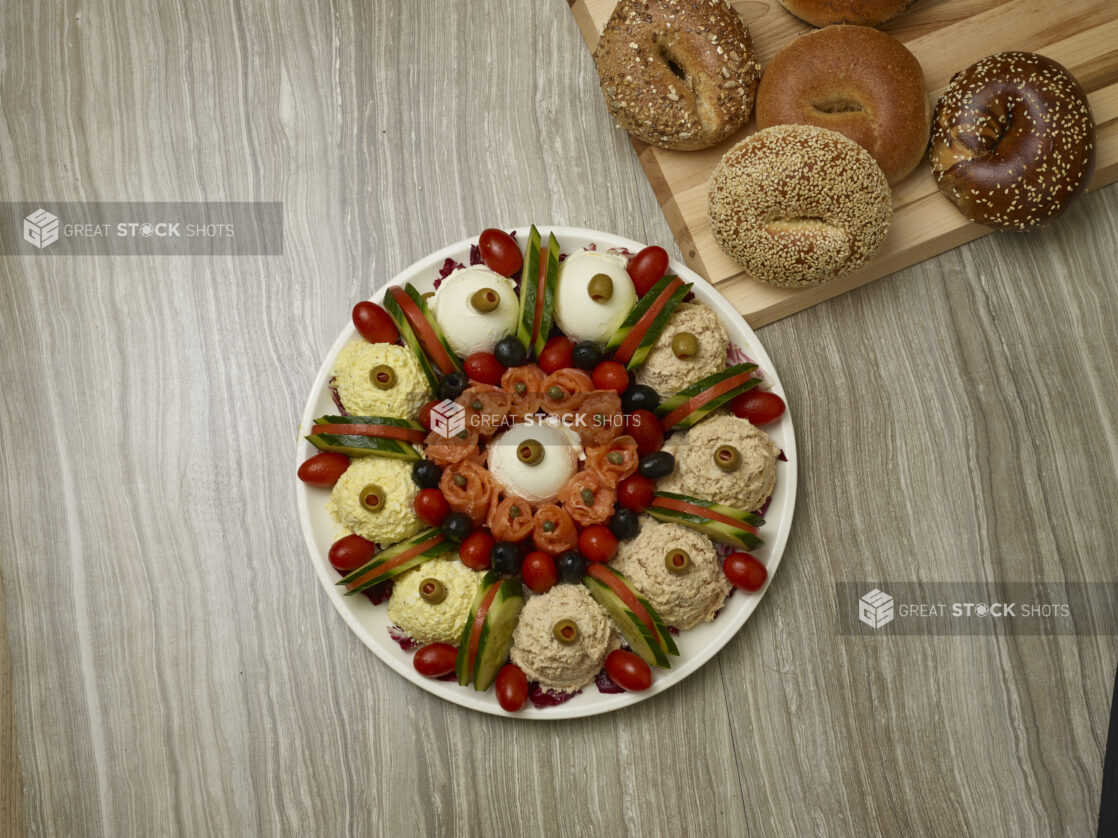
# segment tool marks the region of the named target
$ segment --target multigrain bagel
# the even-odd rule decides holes
[[[834,24],[851,24],[876,27],[898,16],[912,4],[915,0],[780,0],[781,4],[792,14],[817,27],[822,27]]]
[[[1057,62],[1035,53],[1007,52],[986,57],[954,76],[935,108],[930,149],[931,165],[939,188],[969,220],[1000,229],[1022,230],[1054,220],[1087,189],[1095,164],[1095,125],[1085,92],[1069,71]]]
[[[621,127],[642,141],[667,149],[688,150],[707,148],[731,135],[749,120],[760,72],[748,29],[725,0],[620,0],[609,19],[593,54],[610,114]]]
[[[866,149],[881,167],[890,183],[898,182],[922,161],[928,144],[931,110],[920,63],[899,41],[870,27],[835,25],[801,35],[782,49],[767,67],[757,92],[756,119],[759,129],[786,123],[810,124],[840,132]]]
[[[757,279],[776,286],[795,287],[821,284],[851,272],[868,262],[878,250],[888,230],[892,215],[891,192],[882,170],[862,147],[837,132],[808,125],[778,125],[759,131],[731,148],[716,167],[709,184],[708,211],[713,235],[724,250]]]

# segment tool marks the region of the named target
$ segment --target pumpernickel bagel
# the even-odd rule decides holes
[[[756,119],[759,129],[786,123],[810,124],[840,132],[866,149],[881,167],[890,183],[898,182],[922,161],[928,144],[931,110],[920,63],[899,41],[870,27],[837,25],[803,34],[784,47],[766,68],[757,92]]]
[[[620,0],[608,21],[593,55],[610,114],[621,127],[643,141],[663,148],[685,150],[707,148],[731,135],[749,120],[760,72],[748,29],[725,0]]]
[[[810,125],[780,125],[761,130],[732,147],[716,167],[709,185],[708,212],[714,237],[727,253],[745,267],[754,278],[774,285],[790,287],[814,285],[835,279],[862,266],[877,252],[888,230],[892,213],[891,193],[886,178],[872,157],[858,144],[836,132]]]
[[[876,27],[898,16],[912,4],[915,0],[780,0],[781,4],[793,15],[817,27],[822,27],[834,24],[851,24]]]
[[[1068,70],[1053,60],[1035,53],[1007,52],[986,57],[954,76],[935,108],[929,157],[939,188],[969,220],[997,228],[1022,230],[1048,222],[1063,213],[1087,188],[1095,163],[1095,125],[1085,92]]]

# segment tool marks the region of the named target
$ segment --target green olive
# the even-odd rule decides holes
[[[565,392],[559,385],[553,385],[547,389],[547,397],[553,401],[559,401],[567,397]]]
[[[435,296],[435,291],[428,291],[430,292],[425,292],[421,294],[421,299],[425,300],[429,300]]]
[[[576,643],[579,639],[580,634],[578,626],[573,620],[567,619],[563,619],[554,624],[552,632],[556,640],[562,644],[569,645]]]
[[[440,580],[433,578],[426,578],[420,582],[419,591],[421,598],[428,603],[434,605],[442,602],[446,597],[447,593],[446,586]]]
[[[699,350],[698,340],[694,334],[687,332],[678,332],[673,336],[671,344],[673,354],[680,359],[688,359],[698,354]]]
[[[611,298],[613,293],[613,281],[611,277],[603,273],[598,273],[593,276],[588,283],[587,290],[588,294],[593,301],[600,303],[608,302]]]
[[[544,448],[541,443],[533,439],[527,439],[518,446],[517,452],[517,456],[519,460],[527,465],[536,465],[541,462],[544,456]]]
[[[385,500],[385,493],[383,489],[375,484],[368,484],[360,491],[359,496],[360,503],[363,508],[370,512],[379,512],[383,508]]]
[[[691,559],[688,553],[681,549],[676,548],[669,551],[665,556],[665,564],[668,570],[673,573],[680,574],[687,572],[690,569]]]
[[[625,457],[622,451],[610,451],[606,456],[608,463],[615,465],[620,465],[624,463]]]
[[[393,368],[387,365],[382,364],[373,367],[370,372],[370,380],[374,387],[383,390],[388,390],[395,386],[396,382],[396,374]]]
[[[714,452],[714,460],[716,465],[722,470],[726,472],[732,472],[737,470],[741,464],[741,456],[739,450],[733,446],[728,444],[722,444],[717,447]]]
[[[470,299],[471,304],[477,311],[485,313],[491,312],[497,308],[500,302],[500,295],[494,288],[482,288],[475,292]]]

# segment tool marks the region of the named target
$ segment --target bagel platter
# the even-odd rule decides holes
[[[688,265],[718,288],[755,328],[999,229],[1016,231],[1054,222],[1086,191],[1118,181],[1118,5],[1111,0],[1076,0],[1055,4],[1024,0],[755,0],[725,4],[717,0],[572,0],[571,9],[597,64],[603,95],[585,107],[604,107],[629,136]],[[827,18],[838,5],[846,8],[846,19]],[[819,129],[790,130],[791,122],[825,127]],[[825,149],[841,166],[828,165],[820,155]]]

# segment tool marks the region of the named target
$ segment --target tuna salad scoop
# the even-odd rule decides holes
[[[694,427],[682,438],[675,436],[664,447],[675,456],[676,464],[674,473],[660,482],[658,488],[663,491],[681,493],[751,511],[759,509],[771,494],[775,485],[776,465],[780,450],[764,431],[751,424],[748,420],[729,415],[721,415],[704,420]]]
[[[677,524],[663,523],[647,518],[642,521],[641,530],[634,539],[622,542],[611,566],[624,575],[646,598],[667,625],[683,630],[713,619],[732,587],[720,567],[714,547],[710,539],[700,533]]]
[[[440,642],[458,644],[478,587],[481,574],[469,569],[455,556],[450,559],[437,558],[422,564],[398,577],[395,581],[387,609],[388,617],[410,637],[421,643]]]
[[[603,608],[596,603],[582,584],[559,584],[545,594],[531,597],[521,612],[513,637],[514,643],[510,655],[512,662],[521,668],[530,681],[538,681],[543,688],[563,692],[573,692],[593,681],[603,665],[606,655],[620,645],[615,627]]]
[[[327,508],[333,519],[346,529],[383,547],[400,541],[417,533],[424,526],[413,511],[413,502],[418,489],[411,475],[410,461],[371,456],[354,460],[333,488]]]
[[[643,364],[636,371],[636,383],[653,387],[663,398],[675,394],[705,377],[725,368],[729,338],[727,330],[715,313],[708,306],[701,304],[681,303],[672,314],[659,338]]]

